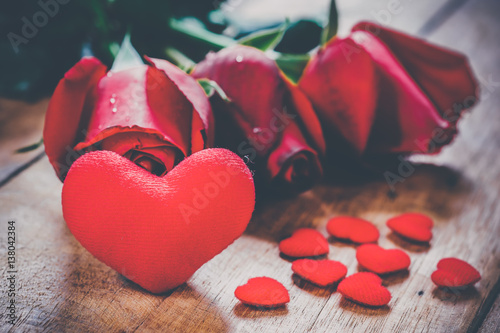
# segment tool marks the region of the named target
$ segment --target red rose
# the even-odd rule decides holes
[[[96,58],[84,58],[68,71],[58,85],[51,99],[47,112],[44,133],[45,149],[49,159],[60,179],[63,180],[73,161],[87,151],[103,149],[114,151],[133,161],[138,165],[157,175],[163,175],[173,168],[183,158],[195,152],[213,145],[213,119],[211,108],[203,90],[195,80],[173,65],[164,60],[146,58],[150,65],[141,64],[131,68],[108,72],[105,66]]]
[[[324,153],[324,141],[320,124],[310,103],[301,91],[284,77],[273,60],[269,59],[261,50],[245,46],[234,46],[207,55],[206,59],[197,65],[192,74],[195,78],[207,78],[216,82],[224,91],[231,101],[217,103],[213,105],[217,125],[216,144],[228,148],[256,163],[256,178],[271,181],[296,190],[302,190],[311,186],[322,174],[320,158]]]
[[[356,25],[349,36],[344,39],[335,38],[318,51],[307,66],[298,85],[310,99],[322,123],[324,131],[327,136],[327,147],[330,152],[340,150],[341,143],[335,139],[335,133],[339,133],[357,154],[375,155],[395,153],[438,152],[442,146],[448,144],[457,132],[456,123],[464,109],[470,108],[478,98],[477,84],[465,56],[437,46],[432,45],[422,40],[367,22],[363,22]]]

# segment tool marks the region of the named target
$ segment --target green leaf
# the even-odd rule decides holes
[[[242,45],[251,46],[261,50],[266,51],[275,47],[282,39],[285,32],[288,28],[290,24],[288,18],[283,24],[276,28],[257,31],[246,36],[237,41]]]
[[[292,54],[283,54],[279,53],[275,60],[278,66],[281,70],[293,83],[297,83],[302,75],[305,68],[311,57],[307,54],[298,54],[300,55]]]
[[[193,60],[188,57],[183,53],[179,50],[173,47],[167,47],[165,50],[165,54],[167,59],[175,64],[180,68],[187,73],[188,73],[193,69],[196,64]]]
[[[323,45],[329,41],[336,36],[338,29],[338,13],[335,0],[331,0],[330,7],[328,22],[328,23],[323,31],[322,38],[322,42],[321,44]]]
[[[205,91],[205,92],[208,97],[212,97],[216,92],[225,102],[231,102],[230,98],[226,95],[224,91],[217,83],[217,82],[207,79],[199,79],[197,80],[202,87]]]
[[[120,49],[120,45],[116,42],[112,42],[108,44],[109,52],[110,52],[115,59]]]
[[[139,66],[144,64],[141,57],[132,45],[130,39],[130,33],[127,33],[124,38],[119,51],[115,59],[111,68],[111,71],[118,71],[135,67]]]
[[[303,54],[307,53],[316,47],[321,43],[321,37],[323,29],[323,24],[320,24],[318,21],[309,19],[302,19],[290,24],[286,30],[281,40],[275,48],[274,46],[274,50],[281,53],[296,54]]]
[[[186,18],[179,20],[173,18],[169,20],[169,27],[173,30],[194,40],[210,46],[215,49],[219,50],[229,46],[235,44],[235,41],[231,38],[218,34],[212,32],[206,29],[201,22],[194,18]]]
[[[27,146],[23,147],[20,148],[15,151],[16,155],[18,153],[26,153],[35,150],[41,146],[43,145],[43,138],[39,141],[37,142]]]

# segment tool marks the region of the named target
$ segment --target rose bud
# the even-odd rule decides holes
[[[250,162],[250,168],[255,162],[256,179],[268,183],[272,182],[275,188],[283,188],[301,191],[311,187],[322,174],[320,158],[324,153],[325,146],[320,124],[310,103],[301,91],[282,74],[274,61],[269,58],[261,51],[251,47],[238,45],[227,48],[215,53],[208,54],[205,60],[196,65],[192,74],[195,78],[207,78],[216,82],[224,91],[230,101],[218,101],[213,104],[214,114],[217,125],[216,145],[231,149]]]
[[[334,38],[318,51],[306,67],[298,85],[310,99],[322,123],[325,134],[329,156],[342,149],[341,145],[347,141],[349,150],[359,156],[380,156],[386,154],[435,153],[451,141],[457,132],[456,124],[463,110],[471,107],[478,98],[477,84],[465,56],[455,52],[430,44],[425,41],[367,22],[356,24],[348,38]],[[343,140],[338,140],[334,133],[340,134]]]
[[[73,161],[86,152],[94,150],[111,150],[131,160],[139,166],[158,176],[164,175],[186,156],[213,145],[213,117],[208,99],[200,85],[191,77],[165,60],[146,58],[150,65],[141,62],[129,67],[108,70],[98,59],[90,57],[83,59],[67,72],[58,85],[50,101],[45,121],[44,138],[46,153],[59,178],[63,180]]]

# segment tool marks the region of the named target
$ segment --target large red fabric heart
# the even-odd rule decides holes
[[[455,288],[473,285],[481,279],[481,275],[473,266],[462,260],[455,258],[446,258],[439,261],[436,271],[432,273],[431,278],[436,285],[440,287],[444,287]]]
[[[433,223],[432,219],[427,216],[423,214],[417,213],[406,213],[395,217],[388,220],[386,224],[392,231],[407,239],[419,242],[429,242],[432,238],[432,231]]]
[[[126,277],[153,293],[160,293],[176,287],[186,281],[199,267],[219,253],[243,233],[251,217],[254,207],[255,197],[253,180],[250,172],[242,160],[236,154],[224,149],[206,149],[191,155],[179,164],[164,177],[158,177],[142,169],[129,160],[111,151],[95,151],[80,157],[72,166],[64,183],[62,194],[63,215],[69,228],[77,240],[94,256]]]
[[[288,290],[279,282],[269,277],[257,277],[248,280],[247,284],[237,287],[235,291],[235,295],[243,304],[268,308],[272,308],[282,306],[290,301]]]
[[[329,253],[329,245],[327,240],[321,233],[314,229],[304,228],[295,231],[291,237],[280,242],[279,248],[282,253],[288,256],[297,258],[304,257],[320,256]]]
[[[344,279],[339,285],[337,290],[345,297],[353,301],[364,305],[373,306],[382,306],[388,304],[391,298],[391,294],[386,288],[382,286],[382,279],[373,273],[367,272],[360,272],[352,275]]]
[[[329,234],[337,238],[343,239],[347,239],[355,243],[369,243],[376,242],[379,237],[379,231],[373,224],[365,220],[358,218],[346,216],[338,216],[340,217],[335,217],[329,220],[326,227]]]
[[[302,259],[292,262],[292,271],[302,278],[318,286],[324,287],[334,283],[345,277],[347,273],[347,269],[345,265],[340,262],[331,260],[321,260]]]
[[[397,249],[385,249],[375,244],[363,244],[357,250],[356,257],[360,265],[368,270],[378,274],[385,274],[407,269],[410,265],[411,261],[409,256],[404,251]]]

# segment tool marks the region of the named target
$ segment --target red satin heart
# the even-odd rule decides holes
[[[340,217],[335,217],[329,220],[326,227],[329,234],[337,238],[350,240],[355,243],[372,243],[377,241],[379,237],[379,231],[373,224],[365,220],[358,218],[346,216],[338,216]]]
[[[80,157],[72,166],[64,183],[62,194],[63,215],[69,228],[77,240],[94,256],[123,275],[151,292],[158,293],[174,288],[185,282],[198,268],[223,250],[243,233],[253,212],[255,195],[252,176],[245,164],[236,154],[224,149],[206,149],[190,156],[179,164],[164,177],[157,177],[117,154],[109,151],[95,151]]]
[[[318,286],[324,287],[339,281],[346,276],[347,272],[346,266],[340,262],[331,260],[321,260],[301,259],[293,262],[292,265],[292,271],[304,279]]]
[[[417,213],[405,213],[390,219],[386,223],[389,228],[394,232],[407,239],[419,242],[429,242],[432,237],[432,231],[433,223],[432,219],[427,216],[423,214]]]
[[[452,288],[463,287],[473,285],[481,279],[481,275],[473,266],[462,260],[455,258],[446,258],[439,261],[436,271],[432,273],[431,278],[434,283],[438,286]]]
[[[282,253],[288,256],[297,258],[304,257],[309,257],[323,255],[329,253],[329,245],[325,237],[315,229],[303,228],[295,231],[291,237],[280,242],[279,248]]]
[[[382,279],[373,273],[369,272],[360,272],[347,277],[340,283],[337,289],[344,297],[360,304],[365,305],[378,307],[388,304],[391,298],[391,294],[386,288],[382,286]]]
[[[363,244],[357,250],[356,257],[360,265],[368,270],[378,274],[385,274],[407,269],[410,265],[411,261],[409,256],[404,251],[397,249],[385,249],[375,244]]]
[[[282,306],[290,301],[288,290],[280,282],[268,277],[257,277],[248,280],[248,282],[244,285],[237,287],[234,294],[241,302],[248,305],[271,308]]]

